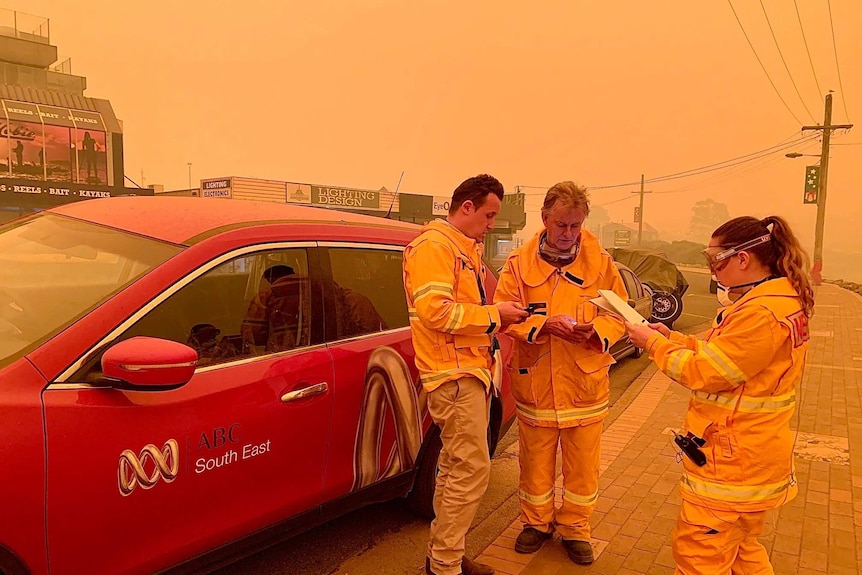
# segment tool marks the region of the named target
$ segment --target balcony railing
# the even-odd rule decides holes
[[[0,35],[27,40],[44,44],[50,44],[50,26],[49,19],[42,17],[29,14],[23,12],[4,9],[0,9]]]
[[[0,62],[0,84],[4,84],[23,87],[57,91],[74,95],[82,96],[86,88],[86,78],[53,70],[48,70],[4,62]]]

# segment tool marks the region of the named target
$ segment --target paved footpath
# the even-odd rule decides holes
[[[815,312],[811,327],[811,342],[806,371],[799,395],[798,411],[792,426],[797,429],[796,466],[800,487],[798,497],[772,514],[763,537],[777,575],[826,573],[842,575],[862,573],[862,389],[862,297],[832,285],[818,287]],[[688,404],[688,392],[651,367],[626,392],[637,395],[624,411],[609,418],[603,435],[599,503],[592,520],[596,560],[592,566],[579,566],[569,561],[557,536],[533,556],[515,553],[514,542],[522,527],[517,518],[477,559],[494,566],[500,575],[633,574],[671,574],[675,568],[670,545],[679,505],[678,485],[681,467],[667,429],[680,427]],[[557,505],[561,501],[562,487],[557,479]]]

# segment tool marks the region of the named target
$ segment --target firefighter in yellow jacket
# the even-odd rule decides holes
[[[466,535],[488,483],[490,472],[490,458],[487,437],[489,396],[493,388],[492,375],[495,335],[502,327],[524,320],[528,314],[522,307],[511,303],[493,304],[487,301],[484,289],[485,268],[482,262],[482,241],[486,232],[492,229],[503,198],[503,186],[493,176],[481,175],[466,180],[454,191],[447,219],[431,221],[404,251],[404,281],[417,366],[421,383],[426,391],[429,414],[441,430],[442,449],[439,456],[434,501],[435,518],[431,526],[425,571],[430,575],[491,575],[494,569],[464,557]]]
[[[808,347],[808,321],[814,306],[813,292],[807,274],[807,257],[783,218],[772,216],[759,220],[752,217],[734,218],[716,229],[704,254],[719,283],[719,299],[723,305],[704,341],[685,336],[661,326],[627,326],[633,342],[646,348],[660,370],[692,392],[682,431],[677,431],[676,443],[684,454],[684,471],[680,487],[682,503],[673,540],[676,574],[701,575],[738,573],[773,574],[766,550],[756,539],[762,531],[767,511],[783,505],[798,493],[793,467],[794,434],[790,428]]]
[[[627,300],[626,289],[610,255],[602,249],[596,237],[581,228],[590,208],[586,190],[569,181],[550,187],[543,204],[542,219],[546,229],[511,254],[502,270],[494,301],[520,303],[534,313],[522,324],[510,326],[506,332],[517,340],[509,371],[519,420],[520,462],[519,495],[523,530],[516,540],[515,551],[522,553],[534,553],[557,531],[571,560],[579,564],[593,563],[589,518],[597,502],[601,434],[608,407],[609,388],[608,369],[614,361],[608,350],[624,333],[623,321],[599,310],[590,300],[597,297],[600,289],[611,290]],[[556,451],[561,446],[564,489],[561,508],[555,511],[554,494]]]

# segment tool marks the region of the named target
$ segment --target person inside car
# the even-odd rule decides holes
[[[303,278],[297,274],[291,266],[280,264],[271,267],[264,271],[262,278],[269,286],[261,290],[250,302],[246,315],[242,322],[241,330],[244,352],[253,354],[256,349],[262,346],[267,354],[292,349],[297,346],[303,312]]]
[[[211,324],[204,323],[194,325],[191,329],[187,342],[188,346],[193,348],[198,353],[198,365],[205,365],[211,363],[216,363],[229,360],[237,355],[237,351],[227,338],[223,338],[219,341],[220,330]]]

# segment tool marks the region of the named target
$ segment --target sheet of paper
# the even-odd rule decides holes
[[[610,290],[599,290],[600,297],[590,300],[597,306],[623,318],[625,320],[634,324],[647,324],[648,322],[624,300],[614,292]]]

